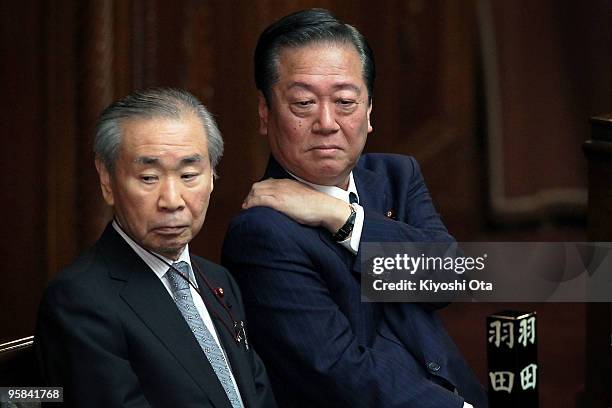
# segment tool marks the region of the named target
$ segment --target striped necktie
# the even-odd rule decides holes
[[[171,289],[174,300],[177,306],[190,328],[211,365],[221,384],[233,408],[242,408],[242,404],[237,391],[232,381],[229,366],[220,347],[204,323],[194,304],[189,285],[187,281],[177,273],[177,270],[186,277],[190,276],[189,266],[186,262],[182,261],[173,264],[173,268],[169,268],[166,274],[171,285]]]

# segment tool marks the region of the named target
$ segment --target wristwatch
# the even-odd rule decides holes
[[[355,224],[356,214],[355,204],[350,204],[351,213],[347,220],[344,224],[336,233],[332,235],[332,239],[337,242],[340,242],[345,240],[349,237],[353,230]]]

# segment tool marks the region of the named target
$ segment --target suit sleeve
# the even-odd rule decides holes
[[[140,386],[127,358],[127,352],[119,322],[113,317],[110,306],[98,304],[85,294],[92,288],[70,287],[55,285],[47,290],[39,311],[36,334],[36,348],[44,380],[50,386],[64,386],[64,405],[74,407],[150,407],[141,390]]]
[[[300,238],[300,227],[284,216],[268,208],[256,208],[246,220],[239,221],[230,228],[223,248],[223,262],[237,277],[243,291],[252,335],[258,349],[269,368],[281,380],[280,389],[285,382],[298,389],[297,401],[306,396],[316,407],[417,407],[421,408],[462,407],[462,400],[447,390],[426,379],[426,375],[410,354],[400,347],[368,347],[359,343],[348,320],[332,296],[333,289],[328,286],[316,246],[309,247],[309,240]],[[351,302],[360,302],[357,290]]]

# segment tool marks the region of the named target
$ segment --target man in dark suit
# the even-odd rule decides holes
[[[315,9],[294,13],[272,24],[260,36],[255,53],[255,76],[259,94],[260,132],[268,138],[272,155],[263,180],[253,185],[240,213],[231,223],[224,242],[222,263],[237,277],[243,291],[251,336],[267,365],[279,404],[285,407],[385,407],[436,408],[487,407],[486,395],[429,304],[361,303],[360,299],[360,242],[448,242],[452,240],[434,208],[415,159],[403,156],[382,154],[361,154],[371,127],[370,119],[375,68],[372,54],[363,36],[353,27],[339,21],[325,10]]]
[[[222,155],[223,141],[212,116],[194,96],[184,91],[172,89],[152,89],[131,95],[109,106],[99,118],[94,146],[102,193],[107,203],[113,207],[114,218],[95,245],[55,278],[47,289],[40,307],[36,336],[37,349],[44,377],[49,385],[63,386],[66,405],[88,407],[276,407],[264,366],[245,338],[243,307],[238,287],[224,268],[189,253],[188,244],[199,231],[204,221],[213,185],[215,167]]]

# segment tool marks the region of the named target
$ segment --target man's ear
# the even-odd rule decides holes
[[[102,192],[104,199],[108,205],[113,206],[114,204],[114,199],[112,187],[111,182],[111,177],[109,172],[104,163],[97,157],[95,160],[95,165],[99,176],[100,184]]]
[[[368,129],[368,133],[372,132],[373,130],[373,128],[371,124],[370,118],[373,105],[373,100],[370,100],[370,103],[367,112]]]
[[[262,92],[258,90],[258,112],[260,121],[260,125],[259,130],[260,134],[265,136],[268,132],[268,117],[269,109],[265,98]]]

